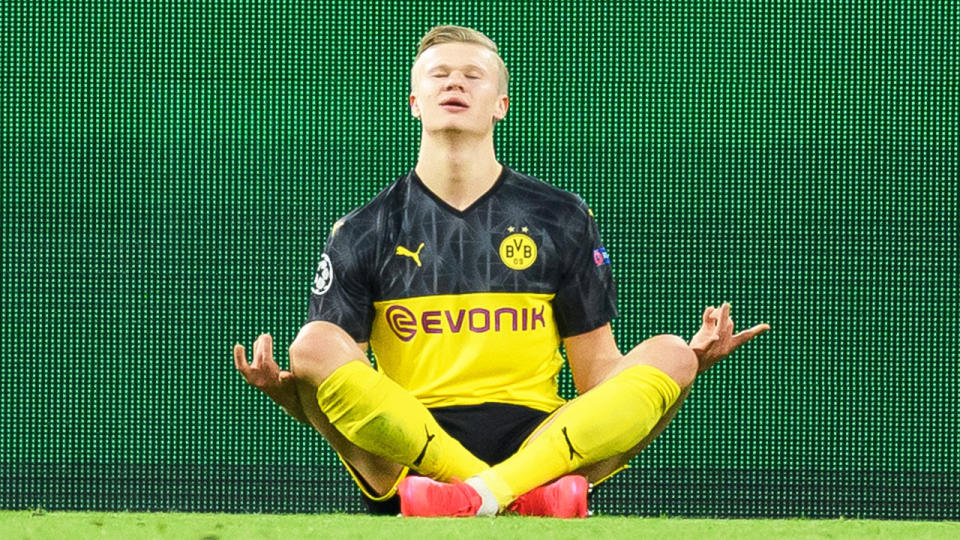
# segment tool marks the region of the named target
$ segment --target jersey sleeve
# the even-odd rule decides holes
[[[327,321],[339,326],[358,342],[369,341],[374,312],[370,262],[373,255],[363,248],[365,244],[359,241],[358,235],[363,235],[362,224],[349,219],[349,215],[334,225],[318,265],[311,287],[307,321]]]
[[[569,265],[562,277],[558,291],[554,299],[554,309],[560,336],[564,338],[593,330],[602,326],[617,316],[616,301],[616,287],[612,272],[609,255],[601,242],[599,231],[590,211],[582,201],[574,219],[570,220],[572,226],[564,239],[566,253],[571,253]]]

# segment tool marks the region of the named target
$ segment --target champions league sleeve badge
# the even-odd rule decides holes
[[[328,255],[325,253],[322,255],[315,275],[311,292],[316,295],[322,295],[328,291],[332,285],[333,277],[332,263]]]
[[[593,258],[594,262],[598,267],[605,264],[610,265],[610,258],[607,251],[603,246],[599,248],[594,250],[593,253]]]

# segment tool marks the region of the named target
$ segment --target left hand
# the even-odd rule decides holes
[[[730,314],[731,305],[725,302],[719,309],[709,305],[703,313],[702,319],[703,323],[701,327],[690,341],[689,345],[696,354],[699,362],[698,373],[702,373],[727,356],[742,345],[770,329],[768,324],[760,324],[736,334],[733,334],[734,324]]]

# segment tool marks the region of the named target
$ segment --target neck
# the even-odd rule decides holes
[[[463,211],[490,189],[496,181],[503,168],[497,161],[494,150],[492,136],[488,136],[478,138],[442,135],[431,135],[425,132],[421,136],[420,152],[415,170],[418,176],[431,191],[451,206]]]

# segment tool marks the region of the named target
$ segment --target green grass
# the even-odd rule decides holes
[[[459,519],[414,519],[336,514],[308,515],[62,512],[0,511],[0,537],[7,540],[34,539],[69,540],[87,538],[119,539],[162,538],[208,540],[246,539],[355,538],[359,539],[392,538],[416,538],[420,540],[512,538],[588,539],[617,538],[733,538],[737,540],[797,538],[896,538],[923,539],[960,538],[960,522],[922,522],[847,520],[746,520],[613,517],[596,517],[584,520],[566,520],[514,517]]]

